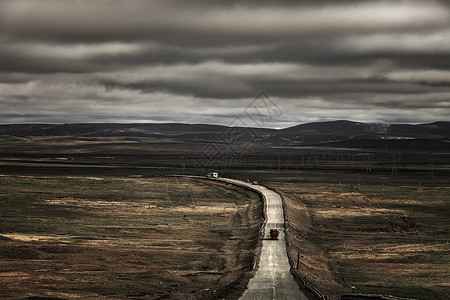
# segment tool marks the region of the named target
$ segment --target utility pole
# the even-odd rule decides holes
[[[397,175],[398,171],[397,170],[397,165],[395,159],[393,160],[392,171],[392,175]]]

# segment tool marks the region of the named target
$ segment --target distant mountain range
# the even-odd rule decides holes
[[[118,137],[122,136],[149,137],[181,141],[200,142],[235,143],[235,144],[248,143],[259,145],[286,146],[324,145],[339,147],[367,147],[378,146],[382,143],[397,143],[410,144],[414,141],[417,145],[440,144],[439,148],[448,148],[450,144],[450,122],[436,122],[428,124],[411,125],[407,124],[386,124],[366,123],[347,121],[332,121],[328,122],[321,122],[307,123],[283,129],[255,128],[247,127],[230,127],[218,125],[169,123],[163,124],[129,124],[107,123],[63,124],[24,124],[0,125],[0,135],[5,135],[25,137],[34,136],[67,136],[90,137]]]

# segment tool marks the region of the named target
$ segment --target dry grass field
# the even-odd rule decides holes
[[[46,136],[17,137],[0,136],[0,289],[6,298],[46,297],[63,298],[199,299],[236,298],[245,286],[247,270],[254,253],[261,214],[261,203],[255,194],[223,184],[173,177],[154,177],[178,174],[205,175],[207,166],[213,165],[222,176],[259,182],[284,193],[295,258],[300,257],[300,270],[313,285],[334,300],[344,293],[373,293],[421,299],[449,299],[449,232],[450,225],[449,200],[450,157],[446,147],[432,152],[433,144],[425,143],[416,149],[416,144],[387,145],[379,142],[375,148],[357,148],[261,146],[234,148],[234,152],[222,144],[214,144],[221,155],[209,157],[208,142],[179,140],[168,138],[122,136],[118,137]]]
[[[184,178],[168,177],[142,178],[95,176],[27,175],[0,175],[0,287],[2,299],[21,299],[36,297],[50,297],[60,299],[155,299],[162,297],[169,299],[214,299],[222,295],[228,295],[231,299],[238,288],[228,288],[244,281],[257,238],[261,212],[259,196],[246,190],[219,183]]]
[[[295,257],[300,253],[300,268],[307,278],[333,298],[338,299],[338,295],[344,293],[365,293],[390,295],[420,299],[448,299],[450,295],[450,251],[449,236],[450,222],[449,213],[450,189],[442,187],[423,188],[402,186],[356,185],[289,183],[273,183],[275,187],[285,195]]]

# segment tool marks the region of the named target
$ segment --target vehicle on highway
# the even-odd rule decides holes
[[[207,177],[210,178],[218,178],[219,177],[217,172],[212,172],[208,174]]]
[[[278,229],[270,229],[270,238],[273,239],[278,239],[279,231]]]

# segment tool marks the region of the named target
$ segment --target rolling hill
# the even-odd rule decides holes
[[[450,122],[438,122],[427,124],[387,124],[365,123],[341,120],[339,121],[306,123],[283,129],[240,127],[230,127],[218,125],[173,123],[157,124],[128,124],[106,123],[64,124],[18,124],[0,125],[0,135],[20,137],[43,136],[108,137],[130,136],[139,137],[148,137],[186,142],[207,142],[240,144],[245,143],[272,146],[294,146],[317,145],[339,147],[379,147],[388,143],[401,148],[404,143],[408,148],[413,144],[425,149],[430,146],[447,149],[450,144]]]

